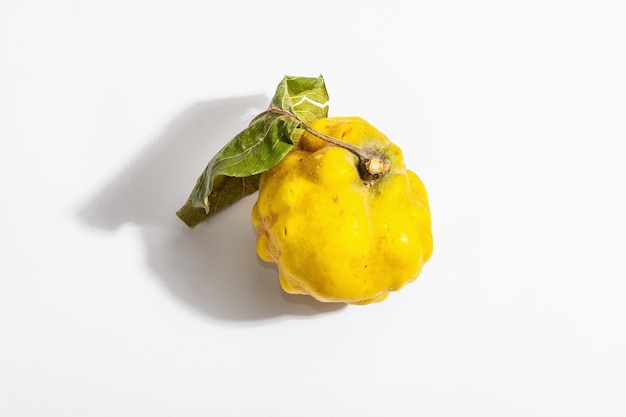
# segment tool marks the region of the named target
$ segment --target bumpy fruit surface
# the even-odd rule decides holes
[[[358,158],[351,152],[306,133],[301,138],[297,146],[278,164],[261,175],[259,195],[252,213],[253,223],[257,231],[257,253],[263,260],[277,264],[282,288],[289,293],[310,295],[321,301],[366,304],[384,300],[389,293],[416,279],[432,252],[431,218],[426,190],[417,175],[405,167],[401,150],[379,131],[363,119],[356,117],[320,119],[309,126],[315,130],[369,150],[376,150],[390,162],[390,170],[374,184],[366,184],[361,180],[358,169]]]

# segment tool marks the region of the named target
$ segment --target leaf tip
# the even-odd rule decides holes
[[[182,221],[189,227],[192,228],[203,221],[209,216],[207,211],[203,208],[200,208],[193,206],[191,200],[187,200],[184,206],[176,212],[177,217]]]

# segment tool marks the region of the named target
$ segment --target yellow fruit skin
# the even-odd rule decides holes
[[[369,123],[358,117],[320,119],[309,126],[315,130],[367,149],[376,149],[389,159],[392,168],[373,185],[365,185],[359,177],[357,157],[349,151],[326,142],[307,133],[303,134],[297,146],[281,162],[261,176],[258,199],[252,211],[253,223],[257,231],[257,253],[261,259],[278,264],[280,285],[287,293],[308,294],[323,302],[343,302],[351,304],[366,304],[384,300],[390,291],[395,291],[417,278],[425,262],[429,259],[433,249],[430,212],[426,190],[417,175],[405,167],[400,149]]]

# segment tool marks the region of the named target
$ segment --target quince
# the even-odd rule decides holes
[[[375,162],[383,172],[374,179],[364,180],[359,158],[349,150],[326,141],[308,132],[303,133],[296,147],[275,166],[261,175],[258,199],[253,208],[252,217],[257,233],[257,252],[260,259],[277,264],[281,287],[288,293],[309,295],[323,302],[342,302],[352,304],[367,304],[384,300],[390,293],[415,280],[430,257],[433,249],[430,209],[426,189],[416,174],[405,167],[401,149],[368,122],[358,117],[322,118],[310,124],[312,130],[351,144],[382,157]]]

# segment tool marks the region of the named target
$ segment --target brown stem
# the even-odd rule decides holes
[[[382,154],[375,152],[365,150],[355,145],[317,131],[313,129],[303,122],[295,115],[280,109],[272,108],[261,113],[257,118],[269,113],[273,113],[283,115],[291,118],[299,122],[301,127],[310,134],[329,143],[345,149],[351,152],[359,158],[359,171],[362,181],[367,184],[372,184],[382,177],[389,169],[390,165],[389,161],[384,158]]]

